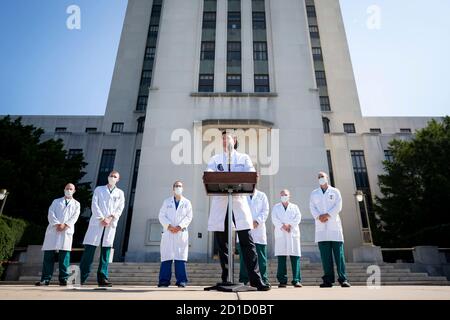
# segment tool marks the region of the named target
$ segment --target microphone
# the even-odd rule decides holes
[[[231,172],[231,155],[234,148],[234,142],[233,138],[229,139],[228,140],[227,148],[228,158],[228,171]]]

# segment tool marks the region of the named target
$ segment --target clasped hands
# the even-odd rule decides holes
[[[58,232],[62,232],[66,230],[66,229],[70,227],[66,224],[62,223],[63,224],[57,224],[56,227],[56,231]]]
[[[320,222],[325,223],[328,221],[331,216],[327,213],[324,214],[320,215],[319,214],[318,220],[319,218]]]
[[[171,233],[175,234],[183,230],[182,229],[180,226],[177,226],[175,227],[169,224],[168,229]]]
[[[108,216],[110,217],[104,218],[101,222],[101,226],[105,227],[109,227],[113,218],[113,216]]]

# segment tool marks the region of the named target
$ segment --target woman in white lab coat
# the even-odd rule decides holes
[[[180,287],[185,287],[188,281],[186,270],[186,264],[188,257],[189,238],[187,229],[193,218],[192,206],[190,201],[186,198],[182,196],[183,189],[183,185],[181,181],[176,181],[173,185],[173,196],[164,201],[159,214],[159,220],[164,229],[162,236],[160,248],[161,254],[161,263],[158,287],[169,287],[172,273],[172,262],[175,261],[176,286]]]
[[[59,251],[59,281],[62,286],[67,285],[67,280],[69,276],[68,271],[70,264],[70,252],[72,248],[72,242],[75,229],[75,224],[80,214],[80,203],[72,197],[75,192],[75,186],[70,183],[65,186],[64,192],[65,196],[54,200],[51,205],[48,212],[48,218],[49,224],[46,231],[44,242],[42,248],[44,252],[44,257],[42,273],[40,281],[36,283],[37,286],[48,285],[52,277],[54,269],[54,260],[55,252]]]
[[[275,205],[272,210],[272,221],[275,228],[274,232],[275,240],[275,254],[278,258],[277,280],[279,281],[279,287],[283,288],[287,286],[288,277],[287,276],[287,256],[289,256],[291,263],[293,276],[292,283],[295,287],[302,287],[301,281],[300,260],[301,253],[300,244],[300,231],[299,224],[301,220],[301,213],[297,205],[289,202],[290,196],[289,190],[282,190],[280,195],[281,202]]]

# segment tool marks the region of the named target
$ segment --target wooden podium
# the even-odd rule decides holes
[[[218,283],[214,286],[205,288],[206,291],[213,290],[228,292],[257,291],[257,289],[255,288],[234,283],[234,270],[232,232],[233,222],[233,205],[232,196],[247,195],[253,194],[257,181],[257,172],[204,172],[203,181],[207,195],[210,196],[228,196],[228,277],[226,283]]]

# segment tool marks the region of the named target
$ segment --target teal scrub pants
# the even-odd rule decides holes
[[[42,270],[41,281],[50,281],[53,275],[54,269],[55,260],[55,256],[56,250],[45,250],[44,253],[43,266]],[[70,265],[70,251],[59,250],[59,281],[66,281],[69,276],[68,269]]]
[[[262,280],[267,286],[269,283],[267,268],[267,245],[255,243],[258,260],[259,269],[261,274]],[[239,244],[237,246],[239,252],[240,260],[240,267],[239,282],[246,284],[249,282],[249,279],[245,263],[242,255],[242,251]]]
[[[95,253],[97,247],[92,245],[85,245],[85,249],[82,256],[80,264],[81,282],[82,284],[85,283],[89,276]],[[111,247],[105,247],[101,246],[101,250],[98,269],[97,272],[97,282],[100,283],[104,281],[104,280],[108,280],[108,269],[109,261],[110,257]],[[100,243],[101,244],[103,243],[103,239],[104,231]]]
[[[287,284],[288,279],[287,274],[287,256],[278,256],[277,279],[278,280],[280,284]],[[290,258],[291,266],[293,275],[293,279],[291,283],[294,284],[301,281],[300,261],[300,257],[298,256],[289,256]]]
[[[333,241],[323,241],[318,243],[324,272],[324,276],[322,278],[324,283],[331,284],[335,283],[335,276],[333,264],[333,255],[336,264],[338,276],[338,282],[341,283],[347,281],[347,278],[345,266],[345,262],[344,249],[343,242]]]

